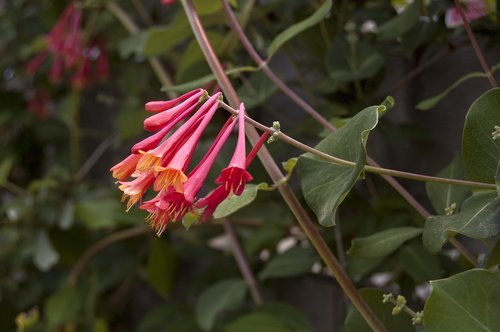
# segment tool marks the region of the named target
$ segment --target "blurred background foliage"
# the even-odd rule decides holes
[[[0,213],[0,331],[62,331],[337,331],[343,325],[346,331],[363,331],[362,319],[348,309],[341,292],[276,192],[261,191],[253,203],[230,216],[265,297],[265,305],[254,307],[235,261],[220,221],[192,226],[187,232],[182,225],[172,224],[160,239],[144,223],[145,213],[135,208],[126,213],[108,169],[126,156],[131,145],[143,136],[144,102],[167,98],[147,60],[157,56],[174,80],[175,87],[162,87],[167,91],[183,91],[201,84],[213,90],[212,77],[179,3],[164,4],[160,1],[116,1],[141,29],[131,36],[109,9],[107,0],[89,0],[76,3],[83,9],[84,38],[99,37],[106,45],[110,73],[106,80],[91,79],[83,88],[73,85],[68,72],[55,83],[49,79],[50,62],[44,63],[32,76],[26,73],[27,63],[47,47],[44,40],[69,2],[65,1],[1,0],[0,5],[0,71],[2,78],[0,93]],[[480,70],[461,26],[451,27],[445,19],[453,1],[335,1],[325,18],[281,46],[273,55],[270,66],[294,89],[337,126],[367,106],[381,102],[389,94],[396,96],[396,107],[382,119],[368,151],[386,166],[430,174],[445,168],[459,148],[463,116],[471,102],[487,89],[487,82],[477,80],[435,100],[435,112],[445,112],[438,120],[415,109],[416,103],[439,94],[463,75]],[[415,310],[421,310],[429,289],[427,280],[446,277],[471,267],[449,247],[436,256],[427,252],[418,238],[404,238],[391,249],[369,255],[344,255],[353,239],[398,227],[423,226],[424,220],[379,177],[367,174],[364,183],[356,186],[342,206],[339,216],[340,238],[332,228],[321,228],[321,232],[359,287],[373,287],[404,294]],[[286,132],[313,146],[328,133],[291,102],[258,70],[243,70],[254,65],[230,28],[219,1],[201,0],[194,1],[214,47],[231,76],[252,117],[268,125],[278,119]],[[287,0],[248,1],[231,1],[246,24],[246,33],[259,52],[264,55],[275,36],[294,23],[305,19],[321,6],[323,1]],[[491,10],[471,22],[487,55],[498,55],[499,31],[495,12]],[[280,142],[268,146],[277,161],[284,161],[300,153]],[[390,305],[381,304],[381,290],[366,290],[366,296],[373,305],[390,313]],[[402,182],[430,209],[423,184]],[[257,161],[250,167],[256,183],[270,181]],[[397,316],[394,331],[413,330],[409,316]],[[223,168],[231,154],[228,147],[216,168]],[[215,125],[201,144],[206,147],[217,132]],[[441,130],[450,136],[438,139],[435,133]],[[214,121],[219,125],[225,120],[222,115]],[[295,178],[290,183],[299,191]]]

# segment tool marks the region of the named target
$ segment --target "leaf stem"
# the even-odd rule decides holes
[[[455,0],[455,4],[459,12],[472,47],[479,62],[483,70],[486,74],[492,88],[497,87],[497,83],[493,76],[491,71],[478,44],[470,25],[470,24],[463,10],[462,5],[459,0]]]
[[[390,176],[394,176],[413,180],[454,185],[464,186],[481,189],[496,189],[496,185],[487,183],[463,180],[437,177],[407,172],[367,165],[364,167],[364,171]],[[309,146],[287,135],[281,130],[278,133],[278,138],[290,145],[295,147],[305,152],[308,152],[327,161],[338,165],[353,168],[357,163],[339,158],[338,158]],[[271,135],[277,132],[274,128],[266,126],[245,115],[246,122],[259,129],[264,131],[268,131]],[[222,107],[233,114],[238,114],[238,111],[222,101],[220,103]]]
[[[287,183],[282,183],[277,188],[313,245],[316,249],[323,260],[329,268],[343,290],[374,331],[386,331],[384,326],[363,299],[331,251],[305,210],[302,206],[292,190]],[[182,0],[182,4],[189,21],[194,34],[202,51],[220,86],[232,105],[238,107],[240,100],[234,88],[226,75],[207,37],[191,0]],[[258,155],[269,175],[275,183],[279,183],[284,177],[284,176],[267,149],[264,147],[260,150]],[[251,125],[247,125],[246,130],[247,136],[252,144],[256,143],[259,137],[258,133]]]

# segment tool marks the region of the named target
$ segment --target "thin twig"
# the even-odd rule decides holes
[[[250,267],[250,264],[244,252],[236,233],[232,224],[230,221],[224,218],[222,222],[225,232],[229,237],[235,258],[236,261],[252,296],[254,302],[257,306],[263,304],[263,298],[261,293],[259,289],[259,286],[253,273]]]
[[[491,71],[478,44],[467,17],[464,12],[461,4],[459,0],[455,0],[456,6],[459,12],[472,47],[479,62],[483,70],[486,74],[492,88],[497,87],[497,83],[493,76]]]
[[[81,181],[92,168],[103,154],[104,154],[107,149],[111,147],[116,140],[117,136],[113,135],[114,136],[109,137],[100,143],[98,147],[95,149],[91,155],[80,168],[76,174],[75,178],[77,182]]]

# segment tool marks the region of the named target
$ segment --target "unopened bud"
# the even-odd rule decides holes
[[[402,305],[406,305],[407,302],[405,297],[401,295],[398,295],[396,301],[398,304]]]
[[[383,294],[382,298],[383,296],[383,298],[382,302],[385,303],[387,303],[391,301],[391,299],[393,299],[394,298],[392,293],[387,293],[389,294]]]
[[[423,323],[423,317],[424,315],[422,311],[418,311],[420,312],[416,312],[414,317],[412,317],[412,324],[414,325],[418,325]]]
[[[492,133],[492,139],[495,140],[499,139],[500,137],[500,126],[494,126],[495,131],[493,132]]]
[[[453,203],[449,205],[451,206],[446,207],[445,210],[444,209],[446,215],[451,215],[455,213],[457,209],[457,205],[456,202],[453,202]]]
[[[392,315],[399,315],[397,314],[401,313],[402,309],[402,307],[398,305],[394,307],[392,311]]]

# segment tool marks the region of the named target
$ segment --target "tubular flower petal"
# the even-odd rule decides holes
[[[148,188],[154,180],[153,174],[143,174],[135,179],[131,181],[125,182],[119,182],[120,184],[119,189],[123,191],[122,202],[128,199],[126,211],[128,212],[133,205],[141,200],[143,195]]]
[[[176,118],[185,111],[188,110],[193,111],[196,107],[200,101],[200,97],[206,92],[200,89],[200,90],[190,96],[184,101],[173,107],[168,107],[158,113],[147,118],[144,122],[144,128],[149,131],[156,131],[160,129],[169,124],[169,122]],[[150,107],[150,109],[159,109],[161,108],[155,107]]]
[[[145,107],[146,111],[153,112],[162,112],[167,110],[173,107],[179,103],[184,101],[190,97],[198,93],[200,98],[204,91],[203,89],[196,89],[181,95],[181,96],[171,100],[163,101],[152,101],[145,104]]]
[[[131,154],[126,158],[122,161],[111,168],[110,171],[112,172],[112,176],[120,181],[122,181],[126,179],[131,176],[134,172],[137,166],[138,161],[141,157],[141,155],[137,154]]]
[[[246,183],[254,178],[246,170],[246,158],[245,135],[244,123],[245,113],[245,107],[241,102],[238,118],[238,139],[235,151],[228,167],[224,169],[216,180],[216,183],[222,185],[229,194],[233,193],[239,196],[242,193]]]
[[[199,209],[205,208],[202,214],[202,220],[205,221],[209,220],[212,216],[218,205],[228,197],[230,193],[223,186],[219,186],[211,192],[206,196],[198,200],[194,206]]]
[[[176,152],[171,158],[166,166],[156,168],[159,175],[155,183],[155,190],[167,189],[171,184],[178,191],[183,192],[183,183],[187,181],[187,176],[184,174],[202,134],[218,108],[218,99],[221,94],[219,93],[213,96],[202,106],[198,112],[204,114],[201,121],[194,131],[184,143],[180,146],[178,148]]]

